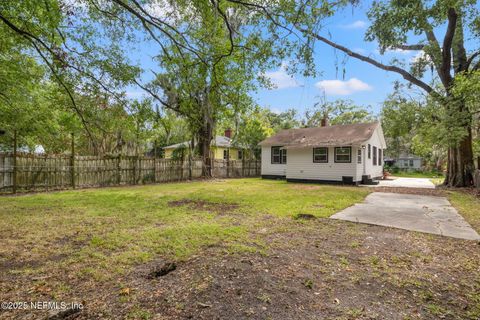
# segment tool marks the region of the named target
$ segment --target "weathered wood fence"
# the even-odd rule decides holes
[[[77,188],[146,184],[179,181],[200,178],[202,174],[203,164],[201,160],[195,159],[182,161],[178,160],[130,156],[101,157],[93,156],[41,155],[18,153],[15,158],[12,153],[0,153],[0,193],[7,193],[37,191],[42,191]],[[243,177],[260,176],[260,160],[213,160],[211,173],[216,178]]]

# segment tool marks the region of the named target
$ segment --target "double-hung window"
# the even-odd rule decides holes
[[[287,160],[287,150],[285,149],[281,149],[281,146],[271,147],[271,163],[274,164],[286,164]]]
[[[225,160],[229,160],[229,151],[228,149],[224,149],[223,152],[223,159]]]
[[[376,166],[377,164],[377,149],[374,145],[372,149],[373,153],[373,165]]]
[[[351,147],[335,147],[335,155],[334,159],[336,163],[351,163]]]
[[[379,148],[378,151],[378,165],[381,166],[382,164],[382,149]]]
[[[368,144],[368,159],[371,159],[371,146],[372,145]]]
[[[358,149],[357,152],[357,163],[360,164],[362,163],[362,149]]]
[[[328,148],[326,147],[319,147],[317,148],[313,148],[313,162],[316,163],[328,163]]]

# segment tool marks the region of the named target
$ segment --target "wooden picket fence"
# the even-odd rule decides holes
[[[123,156],[106,157],[90,156],[44,155],[17,153],[15,158],[12,153],[0,153],[0,193],[9,193],[95,187],[147,184],[189,180],[202,177],[203,167],[202,161],[198,159],[184,160],[165,159],[149,157]],[[260,175],[260,160],[213,160],[211,166],[212,176],[216,178],[243,177],[252,177]]]

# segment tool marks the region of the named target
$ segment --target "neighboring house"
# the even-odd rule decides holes
[[[212,140],[211,145],[211,151],[210,149],[212,159],[235,160],[242,160],[244,153],[243,149],[232,144],[231,133],[230,129],[225,131],[225,136],[217,136]],[[163,148],[165,152],[165,158],[167,159],[172,158],[173,153],[175,149],[182,148],[189,148],[191,142],[184,142],[168,146]]]
[[[378,178],[383,176],[383,151],[386,147],[383,131],[379,122],[371,123],[327,126],[312,128],[289,129],[280,131],[275,135],[261,142],[262,154],[261,174],[263,178],[285,178],[289,181],[339,182],[356,184],[362,182],[371,182],[370,178]]]
[[[386,158],[385,160],[385,164],[390,166],[394,166],[399,168],[401,169],[405,169],[420,170],[422,167],[422,158],[414,155],[401,155],[397,158]]]

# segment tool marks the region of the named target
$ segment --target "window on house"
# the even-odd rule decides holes
[[[223,158],[224,160],[228,160],[229,158],[229,151],[230,150],[227,149],[223,150]]]
[[[318,148],[313,148],[313,162],[316,163],[328,163],[328,148],[324,147],[320,147]]]
[[[242,160],[243,158],[243,150],[238,150],[238,160]]]
[[[374,166],[377,165],[377,149],[374,145],[372,149],[373,153],[373,164]]]
[[[271,152],[272,153],[271,158],[271,163],[274,164],[285,164],[287,161],[287,150],[285,149],[281,149],[281,147],[272,147]]]
[[[335,147],[335,162],[338,163],[350,163],[351,161],[351,147]]]
[[[360,164],[362,163],[362,149],[358,149],[357,152],[357,163]]]
[[[372,145],[368,144],[368,159],[371,159],[371,146]]]
[[[378,165],[381,166],[382,164],[382,149],[379,148],[378,151]]]
[[[413,160],[409,160],[409,164],[411,168],[412,167],[414,166],[414,161]]]

